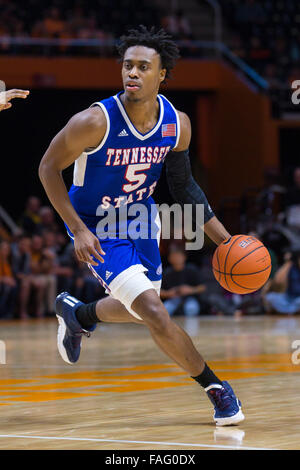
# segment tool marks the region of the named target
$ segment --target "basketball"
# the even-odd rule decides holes
[[[261,288],[267,281],[270,275],[271,269],[271,260],[269,252],[262,242],[253,236],[243,235],[235,235],[218,246],[214,253],[212,265],[215,278],[222,287],[231,292],[238,294],[245,294],[254,292]]]

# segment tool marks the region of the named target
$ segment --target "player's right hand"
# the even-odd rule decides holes
[[[81,261],[90,264],[94,266],[98,266],[98,264],[93,258],[98,259],[102,263],[104,263],[104,259],[99,254],[105,255],[105,253],[102,249],[98,238],[88,229],[84,229],[74,234],[74,247],[77,258]]]

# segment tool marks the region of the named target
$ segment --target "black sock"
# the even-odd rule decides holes
[[[82,305],[76,309],[75,315],[82,328],[87,329],[88,329],[94,325],[96,324],[94,323],[100,322],[96,314],[96,305],[98,301],[96,301],[91,303]]]
[[[203,372],[199,375],[195,377],[191,377],[196,381],[204,388],[205,388],[212,384],[218,384],[223,385],[221,380],[216,377],[216,376],[206,363],[205,362],[205,366]]]

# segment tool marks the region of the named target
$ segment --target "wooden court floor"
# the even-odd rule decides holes
[[[300,413],[299,409],[300,365],[292,363],[293,341],[300,340],[300,317],[250,317],[237,320],[223,317],[209,318],[176,318],[190,335],[210,366],[224,380],[229,380],[241,401],[246,419],[239,426],[217,429],[212,420],[212,405],[201,388],[156,348],[145,326],[136,325],[100,325],[90,339],[84,338],[80,362],[75,365],[67,365],[61,359],[56,348],[56,319],[0,322],[0,338],[6,345],[6,364],[0,364],[0,417],[0,449],[149,449],[153,450],[172,449],[300,449]]]

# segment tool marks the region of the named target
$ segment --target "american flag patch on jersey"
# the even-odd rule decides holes
[[[175,123],[173,124],[166,124],[162,125],[162,137],[169,137],[176,136],[176,125]]]

